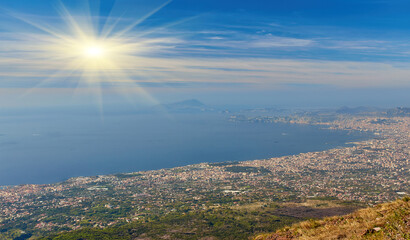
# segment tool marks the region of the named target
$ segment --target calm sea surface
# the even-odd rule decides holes
[[[346,145],[347,142],[366,139],[370,136],[358,133],[349,133],[345,131],[325,130],[315,126],[236,122],[227,121],[228,116],[220,114],[178,114],[170,116],[142,114],[139,115],[105,116],[103,122],[99,116],[26,116],[0,117],[0,185],[13,185],[27,183],[53,183],[77,176],[85,176],[166,168],[204,162],[213,162],[260,159],[312,151],[318,151]]]

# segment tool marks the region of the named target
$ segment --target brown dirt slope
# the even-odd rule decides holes
[[[254,240],[267,240],[312,239],[318,240],[343,239],[405,239],[410,239],[410,197],[407,197],[393,202],[381,204],[374,207],[362,209],[350,214],[344,216],[332,217],[326,218],[322,220],[308,220],[280,230],[274,233],[261,235],[257,236]]]

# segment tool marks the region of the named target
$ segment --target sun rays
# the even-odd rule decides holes
[[[164,39],[143,37],[152,32],[152,29],[138,32],[135,28],[170,3],[172,1],[166,1],[153,8],[141,17],[127,24],[123,23],[121,18],[116,19],[112,16],[104,17],[92,15],[88,3],[85,12],[73,14],[61,3],[58,8],[59,18],[45,22],[33,20],[29,16],[10,12],[10,15],[33,27],[36,31],[27,32],[21,35],[25,39],[16,53],[16,57],[24,61],[37,61],[40,69],[54,68],[54,72],[50,72],[48,77],[44,78],[35,86],[29,92],[40,86],[61,81],[65,78],[69,78],[76,82],[74,92],[79,88],[89,88],[94,94],[102,112],[103,103],[102,88],[107,85],[114,86],[126,85],[127,91],[118,90],[129,100],[129,94],[137,94],[150,102],[158,103],[153,97],[132,78],[136,75],[135,71],[144,61],[142,55],[158,49],[158,43],[162,43]],[[50,66],[41,66],[41,62],[50,62]],[[132,70],[132,77],[127,74]],[[135,91],[130,91],[131,87]],[[143,71],[139,74],[144,75]]]

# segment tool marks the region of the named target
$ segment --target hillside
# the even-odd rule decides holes
[[[408,197],[393,202],[381,204],[371,208],[361,209],[351,214],[339,217],[330,217],[323,220],[311,220],[298,223],[280,230],[274,233],[257,236],[254,240],[276,240],[299,239],[410,239],[410,198]]]
[[[146,220],[139,220],[122,225],[113,226],[102,229],[94,227],[80,229],[76,231],[63,232],[59,234],[49,236],[40,239],[48,240],[69,239],[75,240],[78,239],[149,239],[153,240],[158,239],[202,239],[215,240],[219,239],[246,240],[260,233],[275,231],[286,226],[311,218],[319,218],[327,216],[344,215],[351,212],[360,207],[357,203],[345,202],[337,200],[312,199],[304,202],[264,203],[254,203],[237,206],[213,206],[207,209],[194,211],[180,210],[164,215],[158,215],[152,216]]]
[[[280,206],[275,205],[269,206],[250,205],[243,208],[220,208],[190,213],[175,213],[154,218],[147,222],[136,222],[117,227],[112,227],[103,229],[97,228],[87,228],[76,231],[67,232],[43,238],[45,240],[70,239],[74,240],[81,239],[147,239],[206,239],[210,240],[225,239],[250,239],[253,234],[255,240],[324,239],[410,239],[410,198],[406,197],[401,200],[378,205],[374,207],[361,209],[347,215],[328,217],[322,220],[311,220],[300,222],[300,220],[310,218],[320,218],[324,216],[338,215],[334,209],[340,209],[342,202],[334,201],[322,201],[314,200],[301,203],[285,203]],[[279,229],[275,233],[258,235],[258,232],[265,232],[269,229]],[[309,208],[309,211],[301,211],[302,207]],[[282,227],[294,223],[291,227]],[[322,206],[313,208],[312,206]]]

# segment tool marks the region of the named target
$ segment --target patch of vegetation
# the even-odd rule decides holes
[[[229,167],[225,167],[225,170],[230,172],[239,173],[270,173],[271,171],[263,167],[257,167],[239,166],[233,166]]]
[[[232,202],[223,206],[221,202],[227,201],[231,198],[225,197],[208,202],[209,205],[203,209],[190,211],[182,202],[178,203],[174,203],[175,210],[167,214],[153,214],[130,223],[124,223],[102,229],[93,227],[85,222],[82,229],[74,231],[62,233],[41,238],[43,240],[55,240],[65,239],[70,240],[85,239],[89,240],[98,239],[199,239],[234,239],[236,240],[247,239],[258,234],[275,231],[280,228],[298,222],[303,221],[308,217],[312,216],[312,211],[319,216],[328,216],[334,214],[343,214],[343,213],[331,210],[336,207],[342,208],[339,201],[328,201],[324,202],[317,200],[311,203],[311,205],[325,203],[334,208],[320,208],[310,207],[306,213],[298,214],[288,214],[290,207],[286,207],[287,202],[283,204],[275,202],[257,202],[244,205],[232,205]],[[296,209],[300,205],[307,204],[307,202],[294,203]]]
[[[310,198],[311,200],[315,200],[326,201],[338,200],[338,199],[337,197],[329,196],[325,196],[321,197],[317,196],[317,197]]]
[[[213,166],[218,166],[216,167],[221,166],[225,166],[234,165],[240,163],[237,161],[228,161],[226,162],[220,162],[212,163],[208,163],[208,165]]]
[[[41,238],[43,240],[70,240],[85,239],[89,240],[98,239],[132,239],[138,238],[157,239],[199,239],[205,237],[213,237],[216,239],[246,239],[258,233],[273,231],[279,228],[302,220],[298,218],[283,216],[279,217],[274,215],[272,209],[266,207],[253,210],[240,210],[228,208],[217,208],[184,213],[180,211],[168,214],[163,216],[159,215],[153,216],[148,220],[138,221],[121,226],[102,229],[98,228],[86,228],[79,230]]]

